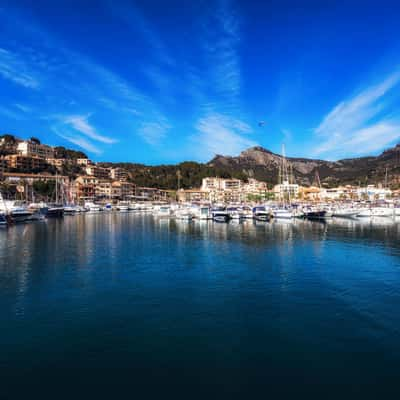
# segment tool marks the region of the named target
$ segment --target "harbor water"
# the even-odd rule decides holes
[[[31,223],[0,230],[0,398],[141,398],[243,398],[396,398],[400,391],[400,224],[389,219],[335,220],[325,222],[289,221],[228,223],[188,222],[131,213],[99,213]]]

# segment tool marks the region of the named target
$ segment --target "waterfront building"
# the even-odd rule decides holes
[[[240,190],[242,187],[242,181],[239,179],[229,179],[214,177],[208,177],[202,179],[202,183],[201,190],[205,191],[226,190]]]
[[[50,146],[38,143],[36,141],[28,140],[19,142],[17,146],[17,151],[20,155],[30,157],[38,157],[44,159],[50,158],[54,158],[54,148]]]
[[[95,195],[95,188],[98,182],[98,180],[96,177],[83,175],[82,176],[78,176],[75,180],[74,184],[75,188],[74,192],[77,200],[86,199],[94,199]]]
[[[56,181],[61,184],[68,185],[69,181],[69,177],[61,175],[40,174],[22,173],[18,173],[4,172],[3,177],[4,181],[11,183],[15,183],[23,181],[29,184],[33,184],[34,182],[41,181],[47,182],[50,181]]]
[[[275,185],[273,189],[273,193],[275,194],[275,197],[279,199],[296,198],[298,197],[299,193],[300,186],[299,185],[294,183],[290,183],[289,181],[284,181],[280,184]]]
[[[317,201],[321,200],[321,192],[322,192],[321,188],[313,186],[309,187],[299,187],[299,197],[303,200],[313,201]]]
[[[363,199],[371,201],[378,200],[384,200],[387,198],[391,197],[392,193],[391,189],[381,187],[377,187],[374,185],[369,185],[363,188],[358,188],[356,189],[357,193],[359,199]]]
[[[177,191],[177,201],[186,203],[187,202],[194,202],[209,201],[209,193],[211,192],[205,191],[204,191],[199,188],[200,189],[181,189]]]

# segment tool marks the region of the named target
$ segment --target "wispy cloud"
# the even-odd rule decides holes
[[[34,73],[29,67],[23,59],[17,54],[3,48],[0,48],[0,76],[17,84],[24,87],[32,89],[37,89],[39,86],[39,82]]]
[[[209,159],[216,154],[235,155],[246,148],[256,145],[255,141],[251,139],[252,129],[245,121],[241,107],[241,88],[242,84],[239,53],[240,37],[240,20],[234,8],[233,2],[228,0],[218,0],[212,15],[204,22],[203,31],[203,46],[207,68],[204,85],[199,84],[199,75],[195,72],[192,78],[195,90],[199,92],[196,97],[202,102],[200,107],[203,113],[197,121],[195,125],[196,132],[192,137],[198,156],[204,160]]]
[[[240,36],[240,32],[239,28],[240,24],[238,16],[235,12],[232,1],[226,0],[218,0],[216,9],[209,21],[205,24],[203,45],[206,53],[206,60],[210,70],[209,71],[216,101],[224,102],[225,107],[236,108],[238,105],[241,87],[241,76],[239,52]]]
[[[20,117],[19,113],[16,112],[7,107],[3,106],[0,105],[0,114],[1,114],[6,117],[12,119],[19,120],[20,118]]]
[[[110,144],[117,142],[117,140],[100,134],[97,132],[96,128],[89,123],[89,116],[85,115],[77,115],[73,116],[68,116],[63,119],[63,122],[68,125],[92,139],[103,143]]]
[[[214,113],[206,116],[200,119],[196,126],[197,133],[192,138],[197,150],[197,155],[206,160],[216,154],[235,155],[244,149],[250,147],[255,146],[257,143],[246,136],[251,133],[251,129],[247,124],[242,121],[222,114]]]
[[[32,108],[23,104],[17,103],[15,103],[14,106],[15,107],[21,111],[25,113],[29,113],[32,112]]]
[[[346,156],[353,154],[361,154],[380,150],[387,146],[400,137],[400,119],[390,115],[388,111],[390,103],[389,98],[389,92],[400,83],[400,72],[396,72],[377,85],[371,86],[349,99],[340,103],[330,112],[324,118],[321,123],[314,131],[316,140],[320,142],[314,150],[313,155],[324,155],[329,157]]]
[[[72,135],[65,133],[60,132],[56,127],[53,127],[54,132],[59,136],[64,139],[71,143],[72,143],[80,147],[88,152],[98,155],[102,153],[102,151],[96,146],[83,137],[78,136],[76,135]]]
[[[151,145],[159,145],[166,136],[167,132],[172,128],[169,124],[164,121],[159,121],[157,122],[143,122],[138,130],[139,135],[144,139],[144,141]]]

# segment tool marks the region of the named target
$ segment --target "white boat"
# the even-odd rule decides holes
[[[175,216],[178,220],[187,221],[189,221],[188,222],[193,220],[194,216],[193,213],[188,209],[184,208],[183,209],[179,209],[175,211]]]
[[[169,217],[172,215],[172,211],[170,206],[168,205],[159,205],[161,206],[156,206],[154,209],[155,215],[159,217]]]
[[[227,209],[226,210],[229,215],[230,219],[237,220],[243,219],[244,217],[241,212],[240,208],[230,206],[232,207],[227,207]]]
[[[121,212],[128,212],[129,210],[129,203],[127,202],[121,202],[117,205],[117,209]]]
[[[229,213],[227,212],[225,207],[216,207],[211,210],[213,222],[214,221],[217,222],[229,222],[230,218],[231,220]]]
[[[209,206],[200,206],[196,208],[194,214],[195,212],[195,217],[200,220],[208,220],[212,219],[212,216],[211,211]]]
[[[388,207],[372,207],[371,210],[371,216],[374,217],[393,217],[393,209]]]
[[[341,208],[339,207],[333,210],[333,217],[344,218],[353,218],[357,216],[359,214],[360,210],[352,208]]]
[[[371,208],[361,208],[356,215],[358,217],[363,218],[367,218],[372,216]]]
[[[269,221],[271,217],[269,210],[267,210],[265,206],[257,206],[253,208],[253,217],[255,220],[262,221]]]
[[[92,202],[86,202],[85,205],[85,209],[90,213],[97,213],[101,211],[103,209],[100,206]]]
[[[285,208],[279,208],[273,210],[273,214],[274,218],[279,219],[291,219],[293,218],[293,214],[292,211]]]
[[[247,206],[242,206],[241,209],[241,213],[243,217],[243,218],[248,219],[252,219],[253,217],[253,212],[251,207]]]

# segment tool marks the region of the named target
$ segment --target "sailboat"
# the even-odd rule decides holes
[[[291,192],[290,187],[291,181],[289,175],[287,162],[285,154],[285,147],[286,146],[282,145],[282,162],[279,168],[279,183],[280,185],[279,198],[281,204],[282,202],[284,206],[277,208],[273,210],[273,214],[274,218],[281,219],[292,219],[293,215],[292,211],[289,207],[291,202]],[[286,201],[285,196],[285,192],[284,187],[287,187],[288,199],[288,204],[285,208],[285,204]],[[283,188],[283,193],[281,192]]]

